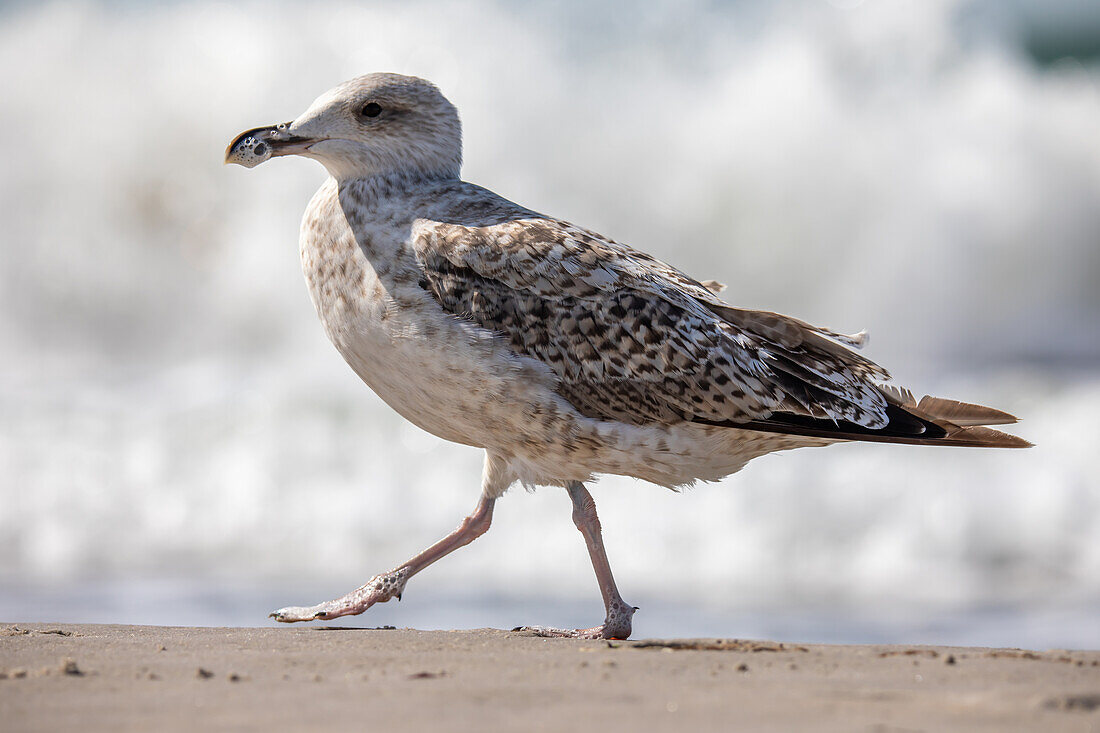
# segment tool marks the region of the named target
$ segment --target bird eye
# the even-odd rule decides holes
[[[366,117],[377,117],[382,111],[382,107],[377,103],[371,102],[362,107],[361,114]]]

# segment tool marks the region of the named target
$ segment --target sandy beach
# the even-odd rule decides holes
[[[498,630],[444,631],[350,628],[201,628],[6,623],[0,626],[0,725],[4,731],[233,730],[630,730],[807,730],[838,731],[989,730],[1100,730],[1100,652],[931,647],[814,645],[723,639],[605,642],[548,639]]]

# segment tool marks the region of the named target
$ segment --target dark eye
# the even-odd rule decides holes
[[[382,111],[382,107],[377,103],[371,102],[362,107],[361,114],[366,117],[377,117]]]

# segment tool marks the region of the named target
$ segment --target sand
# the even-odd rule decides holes
[[[0,623],[0,731],[392,730],[639,731],[659,730],[972,731],[1100,731],[1100,652],[931,647],[812,645],[736,640],[696,640],[611,642],[547,639],[498,630],[440,631],[299,627],[277,628],[198,628]]]

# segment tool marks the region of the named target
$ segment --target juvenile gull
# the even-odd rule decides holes
[[[311,297],[326,333],[353,370],[388,404],[412,423],[444,439],[486,449],[481,494],[475,509],[456,530],[414,558],[338,599],[309,607],[282,608],[271,615],[281,622],[308,621],[354,614],[401,595],[410,576],[489,530],[494,503],[512,484],[564,486],[573,503],[572,518],[586,541],[606,609],[604,624],[583,630],[537,629],[540,634],[594,638],[628,638],[635,609],[622,600],[608,564],[594,503],[583,483],[605,473],[631,476],[672,488],[723,478],[754,458],[774,451],[853,440],[932,445],[1026,448],[1027,441],[984,426],[1016,422],[1013,416],[990,408],[928,396],[918,402],[909,391],[888,385],[888,372],[851,349],[863,346],[864,335],[847,336],[779,314],[735,308],[717,297],[719,283],[698,281],[644,253],[567,222],[537,213],[460,179],[461,129],[457,110],[434,85],[420,78],[370,73],[323,94],[295,121],[245,131],[228,146],[225,161],[253,167],[275,156],[299,155],[320,161],[331,174],[305,210],[299,252]]]

